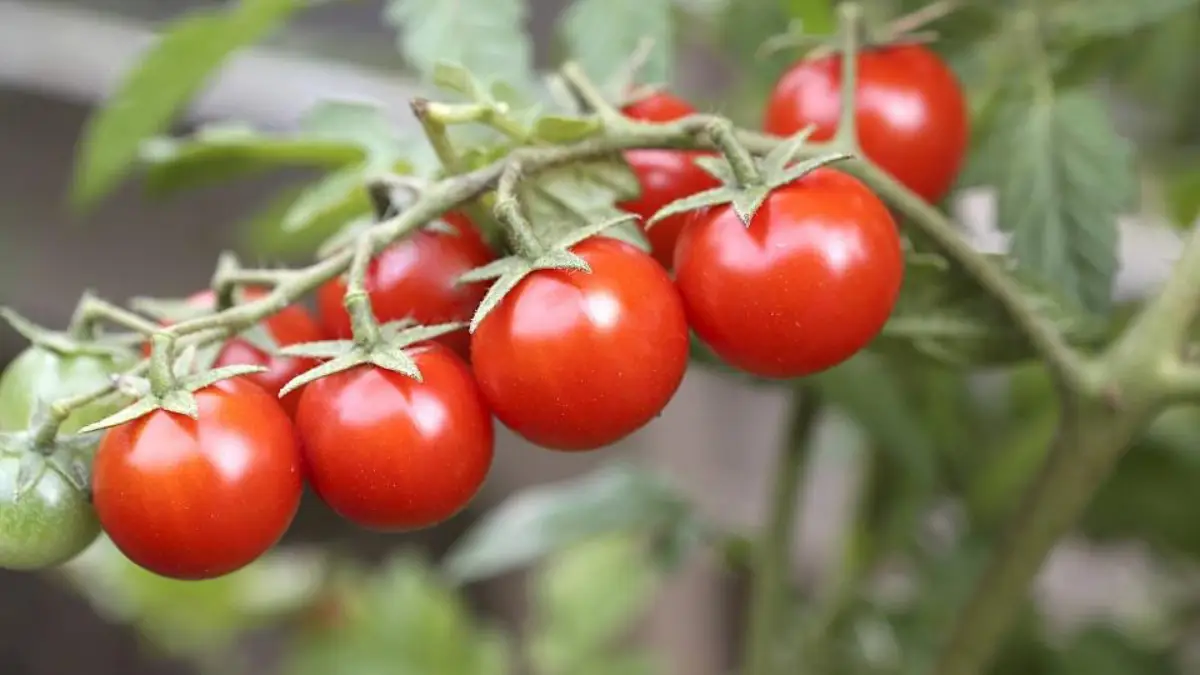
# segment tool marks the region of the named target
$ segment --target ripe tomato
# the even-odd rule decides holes
[[[954,184],[964,159],[968,141],[969,123],[965,98],[955,75],[935,53],[920,45],[902,45],[864,51],[859,55],[856,118],[860,143],[864,154],[896,177],[901,183],[931,203],[941,199]],[[780,78],[768,102],[764,127],[767,132],[785,137],[811,124],[817,126],[812,140],[827,140],[834,135],[840,110],[841,56],[836,55],[800,62]]]
[[[367,273],[366,285],[377,318],[382,322],[411,318],[423,324],[468,321],[486,293],[489,283],[458,284],[457,280],[463,273],[493,260],[495,256],[471,223],[463,216],[451,212],[442,219],[457,231],[457,235],[425,230],[419,231],[389,247],[373,259]],[[342,302],[346,287],[344,278],[337,278],[321,286],[317,296],[320,320],[329,334],[342,338],[351,337],[350,321]],[[467,359],[469,338],[465,330],[444,335],[438,340]]]
[[[718,181],[694,163],[695,158],[705,153],[652,149],[640,149],[625,152],[624,156],[641,184],[642,192],[639,197],[619,205],[624,210],[639,216],[645,221],[666,205],[674,201],[717,186]],[[662,93],[658,93],[626,106],[622,111],[631,118],[656,122],[668,122],[694,113],[692,106],[681,99]],[[660,221],[647,231],[653,255],[665,268],[670,269],[673,260],[675,243],[686,218],[685,214],[677,214]]]
[[[108,384],[112,376],[133,365],[134,357],[110,356],[84,353],[64,354],[36,345],[27,348],[10,363],[0,378],[0,431],[19,431],[28,428],[38,401],[49,404],[57,400],[94,391]],[[104,400],[98,403],[76,410],[65,421],[60,430],[70,433],[100,420],[123,407],[120,401]]]
[[[798,377],[833,367],[861,349],[880,332],[897,299],[903,276],[903,256],[898,230],[886,206],[857,179],[832,169],[820,169],[770,194],[747,228],[728,205],[709,209],[692,220],[681,236],[676,253],[676,281],[693,330],[715,353],[732,365],[758,376],[780,378]]]
[[[197,420],[161,409],[107,431],[97,451],[93,468],[93,500],[100,522],[116,546],[133,562],[164,577],[193,580],[217,577],[244,567],[272,547],[288,528],[298,508],[302,490],[301,461],[296,435],[286,412],[271,394],[244,377],[220,381],[195,393],[200,412]]]
[[[232,365],[251,365],[267,367],[266,371],[247,376],[253,381],[271,393],[276,395],[288,381],[319,364],[316,360],[269,354],[242,339],[234,338],[226,343],[219,354],[214,366],[221,367]],[[263,321],[265,328],[279,346],[322,340],[325,336],[320,327],[305,309],[297,305],[292,305]],[[211,309],[216,301],[212,290],[203,290],[189,297],[187,302],[198,308]],[[299,391],[294,391],[280,401],[288,413],[293,414],[299,399]],[[252,300],[265,295],[266,291],[259,289],[244,289],[245,299]],[[148,345],[144,350],[149,353]]]
[[[466,364],[448,348],[432,342],[409,350],[423,376],[423,383],[399,373],[364,364],[320,379],[307,386],[295,419],[304,450],[309,480],[315,491],[336,513],[361,526],[379,530],[412,530],[437,524],[456,514],[475,496],[485,479],[493,459],[494,433],[491,416]]]
[[[43,464],[40,477],[18,497],[16,492],[22,463],[31,460],[19,453],[2,453],[0,457],[0,568],[25,571],[57,566],[77,556],[97,538],[100,530],[95,514],[86,494],[75,488],[58,469],[48,463]]]
[[[525,277],[478,326],[471,343],[474,372],[485,397],[498,418],[512,430],[537,445],[556,450],[583,451],[610,445],[640,428],[660,413],[682,382],[688,359],[688,330],[680,298],[663,268],[633,246],[609,238],[595,237],[574,246],[572,251],[591,265],[592,273],[557,270],[538,270]]]

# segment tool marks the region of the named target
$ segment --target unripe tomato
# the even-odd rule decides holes
[[[19,431],[28,428],[38,401],[50,404],[57,400],[98,390],[111,382],[111,377],[134,365],[134,357],[94,355],[89,353],[61,354],[47,348],[34,345],[27,348],[8,365],[0,379],[0,431]],[[69,433],[102,419],[123,407],[121,401],[103,400],[74,411],[62,425],[61,430]]]
[[[592,273],[558,270],[537,270],[522,279],[480,323],[472,338],[473,368],[483,394],[499,420],[529,441],[550,449],[569,451],[590,450],[612,444],[644,426],[661,412],[681,384],[689,356],[688,328],[679,296],[665,270],[637,248],[611,238],[593,237],[570,249],[590,265]]]
[[[494,446],[493,421],[467,365],[449,349],[435,342],[409,349],[424,381],[371,365],[362,365],[318,379],[306,388],[295,419],[304,450],[309,480],[315,491],[336,513],[361,526],[378,530],[411,530],[431,526],[452,517],[468,504],[482,486],[492,462]]]
[[[963,163],[968,144],[969,116],[964,95],[956,77],[940,57],[923,45],[910,44],[865,50],[859,54],[856,111],[857,130],[863,153],[928,202],[939,201],[952,187]],[[828,140],[835,134],[840,110],[841,58],[840,54],[800,62],[780,78],[768,102],[764,126],[766,132],[787,137],[810,125],[816,125],[811,140]]]
[[[642,191],[638,198],[618,205],[624,210],[640,216],[644,222],[669,203],[719,185],[718,181],[694,163],[694,159],[706,153],[653,149],[639,149],[625,152],[624,157],[639,180]],[[657,93],[626,106],[622,112],[630,118],[656,122],[667,122],[684,117],[695,112],[694,108],[683,100],[665,93]],[[663,219],[646,232],[651,245],[654,258],[665,268],[670,269],[673,261],[675,243],[686,218],[685,214],[678,214]]]
[[[195,392],[200,415],[195,419],[161,409],[106,431],[95,457],[92,483],[94,504],[102,526],[117,547],[134,563],[165,577],[196,580],[220,576],[238,570],[263,554],[282,537],[297,511],[302,490],[301,461],[296,435],[286,412],[272,395],[243,376],[221,381]]]
[[[825,167],[771,193],[746,227],[729,206],[712,207],[696,214],[682,234],[676,252],[676,281],[693,331],[724,361],[751,374],[772,378],[792,378],[818,372],[839,364],[867,345],[881,331],[897,299],[903,278],[904,264],[899,232],[887,208],[865,185],[848,175]]]
[[[461,274],[494,260],[495,255],[468,219],[456,213],[448,213],[443,218],[458,234],[426,230],[416,232],[388,247],[371,261],[365,281],[375,315],[381,323],[409,318],[426,325],[451,322],[469,321],[488,289],[489,283],[458,284]],[[320,319],[327,333],[338,338],[351,338],[350,319],[344,307],[345,279],[340,276],[318,289],[317,299]],[[469,338],[465,329],[439,337],[438,341],[454,350],[464,358],[468,358]]]
[[[27,571],[56,566],[71,560],[89,546],[98,536],[100,529],[95,513],[85,493],[79,490],[57,469],[47,463],[43,464],[40,475],[19,497],[16,492],[22,461],[28,459],[17,453],[0,453],[0,568]]]

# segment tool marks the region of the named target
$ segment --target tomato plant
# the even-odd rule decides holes
[[[18,490],[23,464],[32,460],[23,453],[0,452],[0,568],[16,570],[35,570],[59,565],[75,557],[96,539],[101,529],[86,493],[78,489],[55,467],[46,462],[40,462],[31,484],[22,490]]]
[[[830,169],[820,169],[772,193],[747,227],[728,206],[713,208],[695,218],[680,238],[676,253],[676,281],[693,330],[717,355],[734,366],[759,376],[780,378],[797,377],[825,370],[847,359],[868,344],[881,331],[897,299],[903,276],[903,258],[898,230],[885,205],[867,187],[849,175]]]
[[[457,284],[458,276],[496,257],[474,226],[464,215],[450,213],[442,219],[454,232],[431,230],[419,231],[392,245],[373,260],[366,279],[366,285],[376,316],[383,322],[407,319],[429,324],[468,320],[487,290],[486,284]],[[350,320],[341,301],[346,288],[344,279],[339,278],[322,286],[318,293],[319,316],[327,332],[338,337],[350,337]],[[469,352],[469,338],[464,330],[441,337],[441,342],[466,358]]]
[[[688,333],[682,303],[666,272],[653,259],[627,244],[607,238],[593,238],[576,245],[571,251],[591,266],[591,274],[556,270],[538,270],[524,278],[479,325],[471,341],[472,365],[484,396],[500,421],[533,443],[552,449],[570,451],[589,450],[608,445],[632,433],[658,415],[680,385],[688,360]]]
[[[269,393],[244,377],[221,380],[194,393],[199,408],[197,420],[161,409],[106,431],[95,455],[92,484],[94,504],[104,530],[128,559],[162,576],[183,579],[202,579],[223,575],[247,565],[273,546],[288,528],[298,508],[302,489],[301,460],[294,429],[285,411]]]
[[[492,417],[466,364],[445,346],[432,342],[410,348],[424,381],[371,365],[362,365],[324,377],[305,387],[295,421],[303,444],[309,480],[317,494],[337,513],[360,526],[381,530],[410,530],[431,526],[449,518],[465,507],[482,486],[492,462],[494,437]]]
[[[938,55],[922,45],[897,45],[864,51],[859,55],[856,118],[862,152],[930,203],[940,200],[952,187],[963,164],[968,144],[968,112],[963,92],[955,76]],[[813,124],[812,140],[829,140],[835,132],[840,112],[841,60],[838,54],[799,62],[780,78],[767,103],[764,128],[767,132],[787,137]]]
[[[27,348],[11,362],[0,377],[0,431],[19,431],[28,427],[39,400],[47,405],[62,398],[89,392],[108,383],[112,376],[132,364],[131,358],[121,356],[118,352],[108,355],[100,353],[61,353],[47,347],[34,345]],[[67,432],[75,431],[114,412],[122,406],[122,402],[109,399],[88,405],[73,411],[61,428]]]
[[[642,192],[636,199],[620,204],[621,208],[642,217],[643,222],[669,203],[688,196],[718,186],[717,180],[695,164],[694,159],[705,153],[652,149],[626,151],[624,157],[639,180]],[[629,117],[645,121],[664,122],[672,121],[694,113],[695,109],[683,99],[659,92],[630,103],[621,110]],[[681,214],[667,218],[647,231],[653,255],[665,268],[671,269],[675,245],[687,215]]]

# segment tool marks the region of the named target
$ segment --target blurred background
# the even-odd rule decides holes
[[[247,606],[310,605],[326,557],[381,561],[400,551],[416,551],[419,559],[435,560],[480,514],[521,488],[579,477],[618,457],[666,474],[717,524],[748,530],[761,520],[764,492],[784,414],[784,396],[696,370],[662,417],[621,446],[588,456],[565,456],[537,450],[502,432],[496,463],[484,492],[467,513],[432,531],[413,535],[376,535],[347,527],[315,500],[308,501],[277,557],[238,582],[193,592],[155,583],[117,565],[115,554],[101,546],[62,575],[0,574],[0,674],[9,675],[121,674],[224,672],[230,662],[257,672],[295,671],[287,634],[295,626],[253,621]],[[282,236],[276,224],[253,218],[284,187],[312,179],[312,174],[281,172],[192,191],[164,200],[148,199],[135,179],[85,217],[72,213],[65,203],[77,139],[93,106],[102,101],[163,21],[214,3],[197,0],[0,0],[0,302],[47,326],[63,326],[84,288],[119,302],[135,295],[179,296],[207,284],[217,252],[234,248],[247,262],[303,261],[310,244]],[[401,69],[394,31],[380,22],[381,1],[332,3],[306,13],[268,43],[236,55],[196,102],[179,132],[202,122],[235,118],[269,130],[288,131],[311,105],[325,98],[365,99],[382,104],[403,134],[416,132],[406,106],[417,85]],[[710,553],[689,556],[681,572],[654,585],[634,637],[660,654],[664,673],[711,675],[727,672],[737,656],[743,581]],[[1142,541],[1116,536],[1099,543],[1081,537],[1065,543],[1042,575],[1038,596],[1050,616],[1068,623],[1095,616],[1145,616],[1162,580]],[[808,476],[793,573],[800,586],[819,589],[844,538],[844,522],[859,485],[858,459],[870,441],[859,426],[835,409],[822,418],[819,460]],[[721,35],[682,30],[672,87],[704,105],[753,122],[762,96],[779,66],[757,66]],[[1154,290],[1178,244],[1177,230],[1151,210],[1124,222],[1118,296],[1132,300]],[[468,586],[464,596],[475,617],[515,632],[531,624],[530,585],[522,573]],[[986,189],[962,194],[954,206],[971,237],[983,248],[1000,246]],[[565,0],[531,0],[529,21],[540,67],[554,63],[553,31]],[[1138,102],[1114,96],[1113,108],[1123,126],[1136,131],[1146,122]],[[973,374],[969,384],[984,398],[998,396],[996,373]],[[930,537],[956,527],[960,517],[950,508],[929,519]],[[0,328],[0,365],[24,347],[20,337]],[[783,26],[769,11],[745,10],[747,15],[763,14],[758,40]],[[416,603],[413,589],[395,580],[389,604]],[[325,662],[329,674],[372,672],[312,656],[308,666]],[[1048,390],[1033,373],[1035,410],[1049,406]],[[399,565],[394,579],[422,574]],[[776,2],[741,0],[747,9]],[[258,589],[249,598],[235,584]],[[307,613],[298,622],[321,621]]]

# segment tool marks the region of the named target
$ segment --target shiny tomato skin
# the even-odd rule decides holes
[[[717,187],[719,182],[694,163],[694,159],[707,153],[654,149],[640,149],[625,152],[624,157],[639,180],[642,191],[638,198],[619,204],[620,208],[641,217],[644,222],[669,203],[707,189]],[[634,119],[657,122],[670,122],[694,113],[695,109],[688,102],[665,93],[660,92],[626,105],[621,112]],[[664,219],[646,231],[654,258],[669,270],[673,261],[675,244],[687,214],[678,214]]]
[[[220,381],[195,393],[200,415],[195,420],[162,409],[106,431],[95,456],[92,483],[94,504],[103,529],[129,560],[163,577],[188,580],[215,578],[242,568],[270,549],[287,530],[298,508],[302,490],[301,457],[291,420],[276,399],[247,378],[240,377]]]
[[[728,206],[712,208],[692,220],[682,234],[675,254],[676,279],[693,331],[724,361],[749,373],[768,378],[791,378],[815,373],[837,365],[867,345],[881,331],[897,299],[903,277],[903,256],[898,230],[886,206],[858,179],[831,169],[820,169],[772,193],[746,227]]]
[[[303,444],[310,483],[318,495],[339,515],[365,528],[387,531],[415,530],[443,522],[462,510],[479,491],[491,466],[494,449],[493,420],[467,365],[449,349],[434,342],[410,350],[425,381],[370,365],[363,365],[319,379],[308,386],[301,400],[296,422]]]
[[[413,234],[387,248],[373,259],[368,271],[366,284],[376,316],[382,323],[411,317],[424,325],[469,320],[487,291],[489,283],[457,284],[457,280],[463,273],[494,260],[495,256],[474,226],[465,216],[449,212],[442,219],[457,231],[457,235],[425,230]],[[339,277],[321,286],[317,294],[319,316],[327,333],[338,338],[349,338],[351,334],[350,320],[342,302],[346,287],[344,277]],[[469,337],[465,329],[440,337],[439,342],[453,349],[465,359],[469,353]]]
[[[957,179],[968,146],[969,116],[963,92],[952,70],[933,52],[923,45],[899,45],[863,51],[859,56],[856,119],[860,142],[865,155],[896,177],[903,184],[932,204],[945,196]],[[835,132],[840,109],[841,57],[836,55],[800,62],[780,78],[768,101],[764,127],[767,132],[783,136],[794,134],[810,124],[816,127],[812,140],[829,140]]]
[[[624,242],[596,236],[571,248],[591,266],[591,273],[557,270],[538,270],[525,277],[478,326],[471,343],[474,372],[485,397],[500,422],[532,443],[558,451],[586,451],[612,444],[644,426],[661,412],[681,383],[688,360],[688,330],[681,301],[665,270],[647,255]]]

